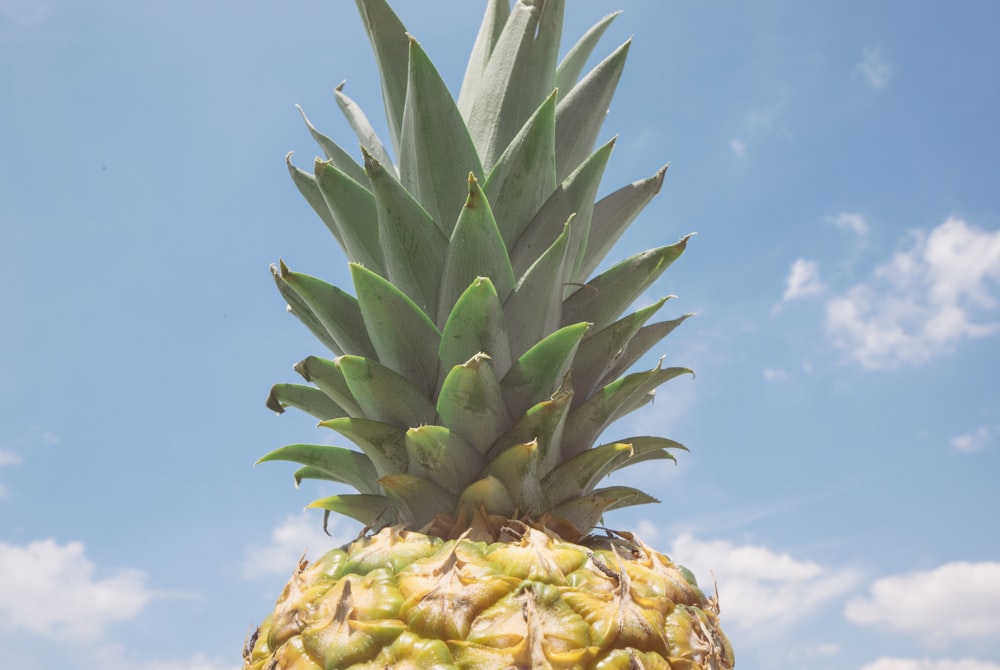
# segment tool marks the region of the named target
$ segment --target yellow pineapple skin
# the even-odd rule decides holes
[[[273,610],[246,644],[243,670],[373,670],[396,669],[473,670],[545,669],[562,670],[725,670],[734,667],[732,647],[719,627],[717,599],[706,597],[686,571],[630,534],[588,537],[575,545],[542,530],[511,524],[509,541],[444,540],[394,526],[326,554],[312,564],[301,561]]]

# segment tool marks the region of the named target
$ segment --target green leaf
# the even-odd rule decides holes
[[[587,242],[595,200],[603,174],[615,144],[614,138],[597,150],[569,176],[565,179],[537,213],[523,234],[514,245],[511,255],[511,261],[516,275],[533,263],[535,258],[562,232],[565,223],[572,215],[575,219],[569,235],[567,256],[569,262],[564,272],[566,282],[580,279],[578,271]]]
[[[589,329],[589,323],[580,323],[562,328],[547,336],[533,346],[520,357],[503,379],[500,385],[504,395],[504,399],[512,416],[519,416],[542,400],[551,397],[561,384],[564,377],[573,365],[575,355],[582,339]]]
[[[361,410],[363,417],[402,428],[406,428],[434,422],[435,410],[433,404],[420,389],[400,374],[372,360],[356,356],[343,356],[336,359],[336,364]]]
[[[578,290],[565,299],[563,303],[562,319],[564,325],[581,321],[588,321],[594,324],[595,330],[600,330],[616,320],[663,272],[675,260],[683,253],[690,236],[685,236],[678,243],[642,252],[622,261],[587,283],[587,288]]]
[[[480,509],[489,514],[503,516],[507,518],[513,517],[516,511],[516,505],[510,494],[500,480],[493,476],[488,476],[474,482],[464,489],[459,499],[459,506],[469,520],[474,517]]]
[[[386,496],[367,494],[342,494],[316,500],[309,504],[307,508],[321,509],[352,518],[368,526],[378,523],[382,525],[394,525],[399,519],[393,503]]]
[[[442,488],[457,495],[471,482],[482,469],[484,464],[482,456],[459,435],[442,426],[426,425],[408,430],[406,434],[406,447],[409,458],[408,473],[421,477],[436,484]]]
[[[511,496],[516,507],[520,512],[535,517],[545,512],[545,498],[540,485],[540,456],[537,442],[517,444],[507,448],[488,464],[486,472],[500,480]]]
[[[607,57],[561,98],[557,107],[556,134],[557,176],[560,180],[575,170],[590,154],[596,141],[622,72],[631,42],[630,39]]]
[[[457,300],[442,330],[439,354],[438,385],[442,384],[448,372],[456,365],[460,365],[481,351],[487,354],[497,376],[502,377],[510,368],[512,361],[503,310],[492,281],[485,277],[477,277]]]
[[[588,337],[581,343],[573,364],[573,380],[577,404],[586,400],[615,363],[622,358],[632,339],[647,320],[665,304],[667,298],[663,298],[652,305],[632,313]]]
[[[658,500],[639,490],[630,487],[620,486],[614,486],[595,490],[589,494],[557,505],[553,510],[553,514],[568,520],[581,530],[589,530],[597,524],[605,512],[628,506],[660,502]]]
[[[504,304],[510,348],[513,355],[520,356],[543,337],[559,328],[562,314],[563,279],[567,248],[574,219],[572,218],[564,224],[563,233],[556,238],[545,252],[524,272],[511,295]]]
[[[525,122],[555,86],[554,74],[557,61],[564,6],[563,0],[549,0],[543,3],[518,2],[514,7],[492,51],[467,114],[469,130],[485,169],[489,171]]]
[[[440,343],[440,333],[427,316],[415,303],[387,280],[362,266],[352,263],[350,267],[365,328],[370,335],[379,362],[405,377],[428,396],[434,392],[438,365],[438,351]]]
[[[291,162],[292,152],[289,152],[286,157],[286,164],[294,183],[301,194],[327,227],[343,250],[347,250],[336,222],[321,192],[314,176],[294,166]]]
[[[309,120],[301,106],[296,105],[310,133],[321,149],[327,160],[334,166],[349,177],[365,187],[369,187],[369,181],[363,169],[353,157],[330,138],[316,129]]]
[[[449,242],[443,270],[437,320],[441,324],[445,323],[455,303],[468,286],[479,276],[486,276],[491,280],[501,301],[505,300],[514,288],[514,277],[504,242],[501,236],[488,201],[474,176],[469,173],[467,198]]]
[[[542,487],[551,502],[560,503],[590,492],[602,478],[612,471],[616,462],[626,459],[633,451],[632,445],[622,442],[617,442],[585,450],[556,467],[542,480]]]
[[[494,444],[486,454],[487,460],[491,460],[504,450],[513,445],[536,442],[539,455],[539,473],[543,475],[551,470],[559,461],[561,457],[560,445],[567,416],[570,410],[573,394],[571,390],[564,388],[556,392],[551,399],[539,403],[531,408],[512,425]]]
[[[374,196],[367,188],[342,172],[331,163],[317,160],[314,166],[315,177],[321,193],[333,218],[345,247],[348,260],[363,263],[378,272],[384,272],[382,252],[380,246],[377,213]]]
[[[645,404],[646,397],[654,389],[665,382],[682,374],[691,374],[691,370],[679,367],[663,368],[658,365],[652,370],[630,374],[609,384],[595,393],[586,401],[569,413],[563,438],[563,460],[567,460],[591,446],[608,425],[636,407],[633,403]]]
[[[458,498],[428,480],[408,474],[393,474],[381,478],[379,482],[407,525],[412,528],[420,528],[430,523],[437,514],[452,512],[456,505]]]
[[[348,415],[353,417],[362,416],[362,411],[347,384],[337,364],[333,361],[313,356],[310,356],[294,366],[295,370],[307,381],[315,383],[323,393],[344,410]]]
[[[427,314],[436,316],[441,273],[448,247],[448,238],[440,231],[432,218],[395,177],[368,153],[364,151],[366,171],[371,181],[376,201],[380,238],[389,280],[412,299]]]
[[[583,69],[600,39],[609,25],[622,11],[617,11],[604,17],[584,34],[569,51],[560,63],[556,71],[556,85],[559,90],[565,93],[569,92],[578,81]]]
[[[465,363],[454,367],[445,378],[437,403],[437,420],[424,422],[446,426],[460,435],[481,454],[486,452],[493,443],[512,423],[504,404],[501,389],[485,354],[478,354]]]
[[[385,0],[357,0],[357,5],[370,40],[378,68],[382,85],[382,92],[391,139],[398,155],[401,144],[400,139],[407,89],[409,40],[404,26]]]
[[[392,167],[393,163],[389,153],[385,148],[367,117],[355,101],[343,93],[343,82],[335,88],[335,98],[339,107],[358,138],[361,147],[385,165]]]
[[[349,354],[373,357],[376,352],[365,329],[360,308],[356,299],[340,289],[314,277],[292,271],[280,260],[278,269],[272,268],[272,273],[280,273],[275,280],[292,291],[308,310],[336,344],[336,353],[341,354]]]
[[[489,175],[483,189],[494,210],[505,214],[497,223],[508,250],[512,248],[534,216],[557,188],[555,161],[555,121],[556,95],[554,91],[531,116],[499,158]]]
[[[255,464],[272,461],[289,461],[316,468],[335,478],[334,480],[351,486],[362,493],[376,493],[376,481],[378,474],[370,459],[363,454],[340,447],[306,444],[293,444],[275,450],[260,458]]]
[[[304,299],[282,277],[279,271],[272,264],[271,268],[272,274],[279,292],[286,302],[288,311],[301,321],[319,341],[337,355],[344,353],[340,345],[323,324]]]
[[[599,384],[607,384],[625,372],[655,345],[662,341],[671,331],[692,315],[688,314],[672,320],[651,324],[640,329],[629,341],[627,345],[621,353],[615,357]]]
[[[595,204],[586,248],[578,277],[589,277],[607,255],[623,233],[643,209],[661,189],[668,166],[665,166],[652,177],[629,184],[604,197]]]
[[[346,416],[346,412],[338,405],[319,389],[309,386],[285,383],[272,385],[266,403],[267,407],[279,414],[283,413],[286,407],[293,407],[307,413],[321,421]]]
[[[407,471],[408,461],[405,444],[406,431],[394,426],[366,419],[354,418],[341,418],[322,422],[321,426],[332,429],[352,442],[369,458],[379,476]]]
[[[436,222],[444,235],[450,235],[466,198],[465,177],[471,173],[482,179],[483,170],[464,121],[440,75],[418,43],[411,38],[409,53],[409,77],[403,118],[399,158],[400,181],[416,198]]]
[[[491,55],[497,42],[510,15],[510,7],[509,0],[489,0],[486,11],[471,54],[468,60],[466,69],[459,95],[457,105],[464,118],[468,118],[471,106],[478,91]]]

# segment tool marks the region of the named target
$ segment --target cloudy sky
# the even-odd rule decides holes
[[[605,37],[604,53],[634,34],[635,42],[604,133],[621,135],[605,179],[606,192],[671,164],[664,189],[612,255],[617,257],[700,233],[645,300],[676,293],[675,314],[697,312],[654,353],[698,372],[663,386],[655,404],[614,429],[619,436],[649,430],[689,445],[680,462],[620,476],[664,501],[609,517],[609,526],[634,530],[719,588],[724,620],[743,670],[1000,670],[1000,202],[998,198],[1000,6],[992,2],[871,2],[573,0],[566,30],[574,38],[613,7],[625,9]],[[378,120],[381,107],[372,61],[351,2],[333,0],[296,2],[0,0],[0,243],[7,269],[0,296],[5,327],[0,330],[0,666],[31,670],[237,670],[243,636],[269,609],[302,550],[316,554],[352,537],[359,528],[343,520],[322,536],[319,516],[298,511],[330,488],[292,485],[291,468],[277,463],[250,469],[255,458],[282,444],[328,440],[305,416],[271,414],[262,404],[270,383],[295,380],[291,364],[321,349],[284,310],[267,270],[280,256],[297,269],[348,286],[344,259],[287,178],[283,158],[290,149],[305,166],[316,152],[293,105],[301,103],[315,124],[347,146],[354,144],[331,96],[338,82]],[[401,16],[455,87],[478,26],[479,2],[401,2]]]

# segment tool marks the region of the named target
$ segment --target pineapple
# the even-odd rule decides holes
[[[245,670],[508,669],[729,669],[734,665],[732,647],[718,626],[718,598],[704,596],[691,574],[629,532],[602,529],[601,518],[609,510],[656,501],[646,493],[626,486],[599,486],[605,476],[621,467],[672,456],[682,445],[662,437],[632,436],[594,446],[610,423],[649,403],[656,387],[691,370],[661,366],[628,374],[628,369],[686,318],[649,322],[668,299],[621,316],[684,250],[688,239],[640,253],[593,275],[617,239],[661,187],[666,168],[594,201],[615,140],[593,148],[630,46],[622,44],[584,76],[583,67],[615,14],[597,23],[558,61],[565,0],[489,0],[457,101],[385,0],[357,0],[380,70],[392,155],[355,102],[338,86],[335,97],[361,142],[361,163],[304,120],[325,155],[310,173],[288,164],[294,182],[349,257],[353,294],[280,264],[271,271],[288,308],[335,354],[332,360],[311,355],[295,367],[308,384],[277,384],[266,402],[277,413],[290,406],[309,413],[357,448],[297,444],[277,449],[259,460],[298,462],[295,479],[333,480],[358,491],[315,500],[309,507],[352,517],[365,525],[357,540],[310,563],[301,560],[273,610],[244,645]]]

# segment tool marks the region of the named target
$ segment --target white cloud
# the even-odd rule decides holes
[[[973,659],[962,659],[958,660],[946,659],[937,660],[925,659],[917,660],[885,657],[863,666],[861,670],[1000,670],[1000,665],[994,663],[981,661]]]
[[[980,426],[977,430],[953,437],[950,442],[953,449],[966,453],[973,453],[984,449],[992,442],[992,431],[988,428]]]
[[[838,228],[855,234],[859,236],[864,236],[870,231],[866,220],[862,214],[843,212],[833,216],[827,217],[826,221]]]
[[[348,531],[336,527],[339,519],[335,515],[331,515],[328,527],[332,537],[325,534],[321,526],[320,516],[316,513],[304,513],[299,515],[287,517],[283,522],[272,530],[270,543],[262,547],[251,547],[247,549],[243,565],[243,575],[247,580],[270,575],[288,576],[293,571],[303,553],[307,551],[312,559],[353,539]]]
[[[859,625],[881,627],[918,636],[929,642],[947,642],[960,639],[996,639],[1000,634],[1000,562],[956,562],[944,565],[932,571],[912,573],[881,578],[872,584],[868,596],[855,598],[848,602],[844,612],[847,619]]]
[[[22,457],[14,451],[0,448],[0,467],[20,465],[23,461]]]
[[[737,138],[732,138],[729,145],[734,154],[738,157],[741,158],[745,156],[747,148],[745,142]]]
[[[825,327],[834,344],[867,369],[889,369],[905,365],[918,365],[953,350],[963,339],[987,336],[998,332],[998,323],[981,320],[984,313],[995,310],[1000,300],[1000,231],[984,231],[953,216],[928,233],[916,233],[911,247],[897,253],[885,263],[876,268],[870,278],[826,303]]]
[[[171,662],[155,661],[136,666],[136,670],[238,670],[237,664],[229,663],[225,663],[218,660],[210,659],[204,655],[199,654],[188,660],[180,662]]]
[[[238,670],[241,664],[237,662],[227,662],[222,659],[210,657],[204,654],[196,654],[188,659],[179,661],[150,660],[146,658],[136,659],[137,654],[127,652],[124,646],[118,643],[106,644],[87,650],[85,656],[91,662],[78,662],[75,667],[81,668],[91,668],[103,670]]]
[[[800,258],[792,263],[786,282],[786,288],[782,300],[786,301],[818,295],[824,291],[825,287],[819,276],[818,264],[814,261]]]
[[[893,71],[892,67],[883,60],[880,50],[867,48],[863,50],[863,60],[856,65],[856,70],[860,72],[870,86],[877,89],[884,88],[888,83]]]
[[[767,381],[786,381],[789,377],[787,371],[781,368],[763,368],[763,378]]]
[[[722,615],[726,624],[747,631],[768,629],[773,631],[796,622],[821,605],[843,594],[857,582],[857,576],[848,570],[831,570],[813,562],[798,560],[787,554],[780,554],[764,547],[749,545],[738,546],[725,541],[703,541],[685,533],[674,542],[670,557],[703,577],[713,573],[717,577]]]
[[[50,637],[68,639],[91,639],[100,636],[109,624],[137,616],[153,595],[145,588],[145,574],[135,570],[120,570],[106,577],[97,577],[95,566],[86,556],[83,544],[76,542],[60,545],[50,539],[19,546],[0,542],[0,623],[9,628],[19,628]]]

